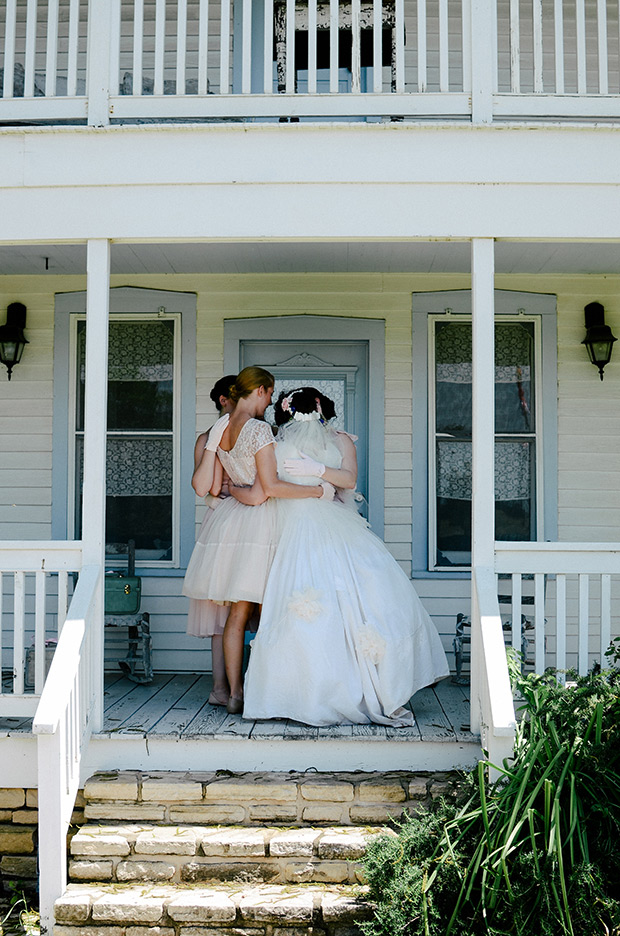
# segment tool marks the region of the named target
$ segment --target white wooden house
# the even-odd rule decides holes
[[[189,486],[194,438],[216,417],[208,392],[217,378],[250,362],[272,366],[280,384],[321,381],[341,404],[343,424],[360,435],[361,481],[371,523],[412,579],[451,652],[457,613],[472,614],[471,729],[496,759],[509,753],[514,727],[498,595],[509,586],[512,620],[521,621],[521,596],[530,593],[534,667],[574,665],[585,672],[619,631],[620,358],[612,358],[601,381],[583,346],[585,305],[600,301],[612,330],[620,335],[620,29],[618,4],[602,0],[146,0],[0,0],[0,322],[13,301],[27,306],[26,347],[9,383],[0,367],[0,607],[2,659],[0,787],[40,787],[43,900],[46,907],[61,885],[57,866],[76,789],[93,768],[214,765],[234,769],[303,769],[310,755],[307,739],[281,746],[223,738],[208,744],[102,735],[104,679],[103,574],[121,561],[120,546],[134,535],[158,673],[201,673],[209,668],[209,649],[185,633],[187,607],[180,585],[204,509]],[[312,746],[312,763],[325,767],[454,766],[473,756],[456,740],[441,753],[385,738],[383,744]],[[46,681],[43,644],[63,631]],[[25,685],[27,651],[34,642],[34,690]],[[26,730],[12,731],[10,719],[35,719]]]

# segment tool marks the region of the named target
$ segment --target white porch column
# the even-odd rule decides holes
[[[494,305],[494,241],[490,238],[472,239],[471,251],[472,325],[472,568],[494,569],[495,515],[494,439],[495,431],[495,366]],[[472,694],[471,728],[475,732],[480,731],[480,712],[475,702],[481,677],[479,636],[476,628],[472,628],[472,662],[471,666]],[[475,610],[477,599],[472,577],[472,616]]]
[[[103,239],[88,240],[87,251],[87,307],[84,441],[83,496],[82,517],[83,563],[104,566],[105,558],[106,453],[109,302],[110,242]],[[104,597],[102,576],[97,597],[97,631],[93,644],[93,689],[96,700],[92,730],[98,731],[102,725],[104,645]]]
[[[471,80],[472,124],[491,124],[493,120],[493,94],[496,89],[497,77],[497,15],[496,0],[467,0],[470,5],[470,34],[464,36],[464,42],[469,42],[471,51]]]

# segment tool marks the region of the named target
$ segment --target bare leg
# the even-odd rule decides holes
[[[211,641],[213,685],[213,689],[208,700],[210,704],[221,705],[226,705],[229,697],[229,689],[224,660],[223,645],[223,639],[222,635],[213,635]]]
[[[240,712],[243,695],[242,671],[245,629],[254,606],[252,602],[240,601],[232,604],[226,623],[223,636],[223,649],[226,673],[230,688],[229,710],[233,708]]]

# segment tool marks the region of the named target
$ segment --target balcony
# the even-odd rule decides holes
[[[0,8],[0,124],[88,124],[236,120],[399,120],[452,119],[481,124],[510,120],[557,121],[617,120],[620,116],[620,50],[618,5],[599,0],[555,0],[543,5],[542,0],[4,0]]]

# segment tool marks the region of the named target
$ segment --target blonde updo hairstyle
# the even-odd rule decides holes
[[[229,397],[235,404],[242,398],[246,398],[256,389],[263,387],[267,389],[274,387],[275,381],[274,376],[266,370],[257,366],[249,366],[245,368],[236,376],[234,384],[230,386]]]

